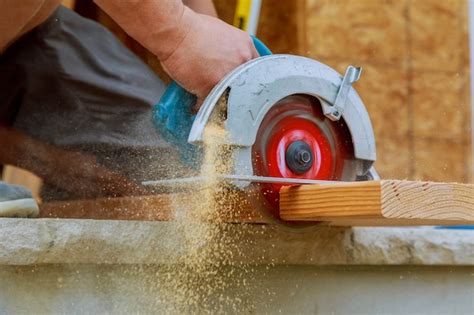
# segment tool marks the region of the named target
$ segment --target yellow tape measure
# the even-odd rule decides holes
[[[248,31],[248,27],[251,11],[252,0],[238,0],[233,22],[234,26],[242,30],[247,31]]]

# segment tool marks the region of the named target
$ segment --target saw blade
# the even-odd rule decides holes
[[[355,181],[357,177],[351,137],[343,121],[332,122],[323,114],[320,103],[317,98],[306,95],[292,95],[281,100],[273,106],[262,121],[258,131],[252,154],[254,175],[266,177],[285,178],[289,180]],[[265,206],[278,215],[278,207],[279,193],[282,183],[269,182],[260,184],[262,193],[269,204]]]
[[[190,177],[143,181],[142,184],[145,186],[164,187],[189,185],[193,185],[197,183],[214,182],[214,181],[225,182],[229,182],[229,183],[241,181],[259,183],[266,183],[288,185],[303,185],[326,184],[342,183],[339,181],[314,180],[308,179],[284,178],[257,176],[227,174],[220,174],[213,176],[200,176]]]

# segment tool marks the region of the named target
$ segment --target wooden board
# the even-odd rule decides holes
[[[281,218],[286,221],[310,221],[321,225],[344,226],[385,226],[474,224],[474,185],[391,180],[362,182],[319,185],[306,185],[298,187],[286,187],[281,190],[280,212]],[[174,209],[181,208],[185,211],[193,211],[197,199],[196,195],[185,193],[174,193],[149,196],[113,198],[105,198],[93,200],[83,200],[48,203],[41,205],[41,218],[52,218],[105,219],[112,220],[145,220],[162,221],[177,220]],[[226,206],[220,212],[220,219],[225,222],[252,223],[270,223],[275,221],[252,206],[243,194],[220,203]]]
[[[305,185],[297,187],[284,187],[280,194],[280,217],[287,221],[325,221],[332,225],[433,225],[474,224],[474,185],[464,184],[393,180],[384,180],[380,181],[343,183],[321,185]]]
[[[180,193],[146,196],[123,197],[117,198],[100,198],[92,200],[80,200],[51,202],[40,205],[40,218],[63,218],[86,219],[109,220],[135,220],[166,221],[175,220],[175,210],[180,208],[184,211],[192,211],[196,202],[196,196],[192,194]],[[254,211],[249,203],[244,196],[237,197],[234,195],[228,202],[226,209],[219,214],[222,221],[236,223],[264,223],[269,222],[269,218],[258,211]]]

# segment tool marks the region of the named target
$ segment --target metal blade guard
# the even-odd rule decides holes
[[[312,59],[291,55],[271,55],[255,59],[242,65],[227,75],[210,93],[197,115],[188,138],[188,143],[197,144],[202,143],[206,124],[216,119],[221,120],[227,134],[225,144],[232,147],[234,151],[231,169],[231,174],[249,176],[275,176],[267,170],[262,171],[256,164],[256,146],[263,144],[267,147],[267,142],[265,130],[271,127],[267,121],[283,115],[299,118],[307,114],[303,111],[293,110],[297,107],[314,109],[315,116],[321,116],[316,121],[323,134],[329,130],[347,129],[341,141],[350,146],[350,157],[343,156],[344,170],[335,178],[322,178],[317,175],[311,177],[303,174],[291,173],[288,177],[312,179],[341,180],[370,180],[378,177],[372,166],[376,159],[376,151],[373,130],[366,108],[352,85],[360,77],[360,68],[349,66],[343,77],[330,67]],[[308,156],[305,145],[300,143],[283,149],[297,155],[296,161],[302,162],[301,171],[309,168],[303,165],[318,156]],[[300,128],[295,118],[291,125],[274,129],[278,132],[286,128]],[[337,149],[330,143],[327,149],[335,152],[330,156],[341,158]],[[236,186],[244,188],[251,184],[247,181],[236,181]],[[285,166],[291,166],[288,159]],[[280,156],[275,157],[281,164]]]

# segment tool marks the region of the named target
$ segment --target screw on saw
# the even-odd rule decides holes
[[[313,155],[310,147],[306,142],[302,141],[295,141],[289,145],[286,151],[285,157],[286,159],[286,163],[289,169],[293,172],[297,174],[302,174],[309,170],[312,166],[313,162]]]

